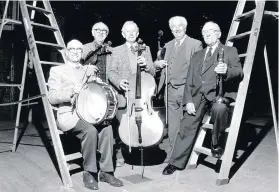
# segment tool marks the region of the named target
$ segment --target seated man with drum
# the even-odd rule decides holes
[[[59,105],[57,116],[58,127],[63,131],[70,132],[80,139],[81,143],[81,151],[83,158],[83,165],[84,169],[83,176],[83,180],[85,187],[94,190],[98,190],[98,172],[96,156],[97,148],[101,154],[99,165],[100,169],[99,178],[100,181],[109,183],[111,185],[117,187],[123,186],[123,182],[113,176],[114,169],[112,157],[113,151],[113,138],[112,127],[110,126],[99,124],[94,125],[91,123],[84,121],[78,112],[78,106],[74,103],[78,101],[79,94],[83,89],[90,90],[90,85],[85,81],[96,81],[96,76],[97,67],[93,66],[82,66],[80,62],[83,51],[83,44],[77,40],[72,40],[67,44],[66,55],[66,63],[63,65],[52,67],[50,71],[50,75],[48,80],[49,92],[49,100],[52,105]],[[87,102],[84,106],[88,106]],[[87,110],[95,110],[89,108]],[[91,98],[89,94],[88,98]],[[85,107],[82,108],[86,110]]]

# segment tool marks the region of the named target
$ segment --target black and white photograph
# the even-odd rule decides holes
[[[112,1],[0,0],[0,192],[155,192],[278,192],[278,159],[279,155],[278,132],[278,0],[190,1]]]

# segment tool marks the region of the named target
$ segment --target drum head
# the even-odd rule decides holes
[[[76,107],[77,113],[81,119],[89,123],[93,124],[97,124],[101,122],[105,117],[106,116],[107,108],[108,107],[106,95],[102,87],[98,84],[94,82],[93,82],[84,86],[81,91],[77,98]]]

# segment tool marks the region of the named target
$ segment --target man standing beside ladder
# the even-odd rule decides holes
[[[219,139],[220,135],[225,129],[227,124],[229,109],[229,104],[235,100],[239,83],[243,77],[243,72],[236,48],[222,45],[219,40],[221,36],[221,31],[217,23],[211,22],[205,23],[202,29],[202,34],[207,47],[204,49],[195,53],[191,59],[183,99],[183,107],[184,113],[179,132],[177,135],[173,151],[171,155],[169,163],[163,171],[163,175],[169,175],[174,173],[178,169],[184,169],[190,156],[192,148],[195,142],[195,137],[199,129],[205,113],[210,109],[211,115],[211,123],[213,124],[211,153],[219,159],[224,151],[219,144]],[[215,102],[216,98],[216,89],[217,91],[216,79],[218,75],[223,75],[223,102]],[[223,49],[224,55],[224,62],[217,62],[218,49]]]

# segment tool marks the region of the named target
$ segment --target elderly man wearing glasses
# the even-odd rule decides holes
[[[211,152],[214,157],[218,158],[222,157],[223,149],[219,142],[219,138],[226,128],[229,112],[229,104],[235,100],[239,84],[243,77],[243,72],[239,57],[236,48],[223,45],[219,40],[221,36],[221,31],[217,23],[210,21],[205,23],[202,29],[202,35],[207,47],[204,49],[195,53],[191,59],[186,82],[183,99],[183,103],[182,103],[184,114],[171,156],[169,163],[163,171],[163,175],[169,175],[174,173],[177,169],[179,170],[185,168],[191,153],[193,145],[195,141],[195,137],[199,130],[201,123],[206,112],[209,111],[211,115],[210,121],[213,125],[211,147]],[[216,93],[220,88],[217,79],[221,74],[223,78],[223,93],[221,97],[223,99],[218,98]],[[217,60],[219,57],[219,52],[223,54],[223,59]]]
[[[109,84],[108,80],[108,76],[109,66],[111,62],[112,54],[111,56],[112,50],[112,46],[111,48],[109,44],[105,44],[105,41],[109,33],[109,29],[107,25],[102,22],[98,22],[93,25],[92,30],[92,36],[94,37],[94,41],[86,44],[84,46],[84,50],[83,55],[82,57],[85,62],[85,64],[89,64],[91,60],[92,61],[96,62],[94,63],[91,62],[91,65],[95,65],[98,69],[98,76],[102,81],[107,83]],[[115,137],[115,148],[117,161],[116,162],[116,166],[119,167],[123,166],[125,162],[124,161],[122,154],[119,148],[119,144],[120,140],[119,141],[118,133],[114,133]],[[95,51],[99,46],[103,46],[103,48],[99,50],[96,54],[98,54],[97,59],[96,61],[96,55],[92,55],[91,53]],[[113,120],[113,125],[118,123]],[[114,132],[117,129],[113,129]],[[105,55],[104,53],[105,50]]]
[[[109,29],[107,25],[102,22],[98,22],[93,25],[92,30],[92,35],[94,38],[93,42],[88,43],[84,45],[82,59],[86,61],[84,62],[88,61],[87,64],[91,63],[91,65],[93,65],[97,66],[99,70],[98,75],[103,82],[107,82],[107,78],[108,64],[110,63],[111,57],[112,48],[107,43],[105,47],[105,41],[109,33]],[[93,52],[98,48],[101,46],[104,46],[96,53],[98,56],[90,54]]]
[[[118,179],[113,176],[114,169],[112,156],[113,152],[113,134],[111,126],[101,126],[93,125],[80,119],[77,114],[76,109],[72,107],[76,97],[75,95],[79,93],[85,81],[84,77],[85,71],[88,76],[93,77],[92,79],[96,78],[95,74],[97,70],[96,66],[91,66],[89,70],[86,71],[86,66],[81,65],[80,61],[83,53],[83,46],[81,42],[77,40],[72,40],[67,44],[66,57],[66,63],[63,65],[52,67],[50,71],[50,75],[48,80],[49,90],[49,102],[53,105],[59,105],[57,116],[58,127],[63,131],[70,132],[81,140],[81,151],[83,158],[83,165],[84,171],[83,176],[83,180],[85,187],[94,190],[98,190],[98,169],[96,156],[98,148],[101,155],[99,162],[100,171],[99,176],[99,181],[106,182],[113,186],[118,187],[122,186],[124,184]]]

